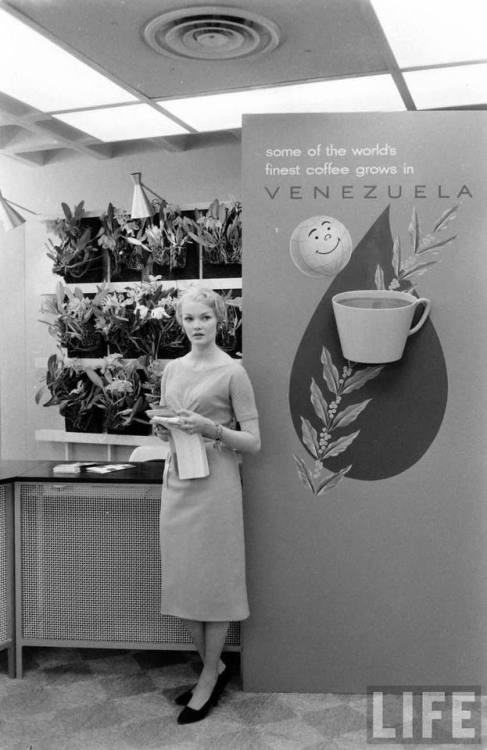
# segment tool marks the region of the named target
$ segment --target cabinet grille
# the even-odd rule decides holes
[[[0,485],[0,643],[4,643],[12,638],[10,621],[11,595],[10,596],[11,584],[9,580],[8,544],[7,517],[7,504],[8,500],[7,489],[5,485]]]
[[[161,579],[159,541],[160,487],[86,485],[73,483],[65,485],[21,484],[22,586],[22,634],[24,639],[44,639],[167,644],[189,644],[190,639],[185,629],[177,618],[161,615],[159,611]],[[240,632],[238,623],[231,623],[227,645],[238,645]]]

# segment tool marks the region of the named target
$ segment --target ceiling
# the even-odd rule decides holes
[[[197,0],[85,0],[0,0],[0,7],[57,43],[125,89],[136,100],[163,114],[165,100],[236,90],[304,82],[374,76],[388,74],[398,90],[402,109],[415,109],[416,105],[407,84],[406,66],[400,67],[391,44],[369,0],[213,0],[214,12],[245,10],[247,14],[263,16],[277,26],[280,39],[274,49],[239,59],[188,59],[157,53],[144,38],[144,29],[148,22],[166,11],[210,5]],[[238,128],[201,133],[189,126],[183,134],[161,137],[149,137],[111,142],[95,137],[60,120],[46,110],[42,111],[0,92],[0,153],[35,166],[84,155],[99,159],[108,159],[131,153],[160,149],[174,150],[199,148],[241,137]],[[486,99],[475,102],[471,108],[486,108]],[[445,67],[441,64],[431,64],[432,69]],[[407,0],[390,0],[404,4]],[[170,113],[177,123],[179,118]]]

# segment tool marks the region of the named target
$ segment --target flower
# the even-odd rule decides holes
[[[155,307],[151,312],[151,318],[154,318],[154,320],[162,320],[162,318],[168,318],[170,317],[165,310],[164,307]]]

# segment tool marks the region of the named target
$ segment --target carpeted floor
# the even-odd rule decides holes
[[[172,701],[177,694],[194,683],[199,667],[196,655],[182,652],[36,648],[25,650],[25,673],[22,681],[8,678],[5,652],[0,655],[0,750],[143,750],[147,749],[202,750],[353,750],[370,748],[366,740],[366,697],[361,695],[274,693],[242,693],[238,679],[238,654],[225,654],[235,674],[220,703],[205,720],[188,726],[180,726],[175,722],[180,708]],[[441,747],[449,750],[466,745],[410,745],[393,744],[378,746],[385,750]]]

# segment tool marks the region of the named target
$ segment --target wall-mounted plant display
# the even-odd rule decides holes
[[[150,276],[150,279],[121,291],[114,291],[109,285],[100,291],[93,306],[96,321],[95,326],[103,335],[112,353],[118,353],[127,358],[135,358],[146,355],[152,358],[173,357],[185,352],[185,341],[183,333],[175,317],[175,288],[165,288],[160,280]]]
[[[101,411],[95,408],[99,404],[100,390],[83,368],[81,362],[74,361],[68,364],[60,354],[54,354],[49,357],[44,383],[38,390],[35,397],[36,403],[40,403],[45,391],[49,391],[50,397],[42,406],[58,406],[60,414],[65,418],[66,432],[102,432],[104,419]]]
[[[110,433],[150,434],[151,426],[145,413],[148,407],[143,386],[146,377],[143,363],[137,360],[125,361],[120,354],[112,354],[104,358],[99,370],[86,368],[86,375],[98,389],[95,406],[103,410],[105,429]]]
[[[103,254],[94,239],[93,220],[97,225],[98,221],[86,217],[83,200],[72,209],[65,203],[61,203],[65,217],[46,222],[47,230],[55,235],[56,242],[49,238],[47,255],[53,262],[53,272],[63,277],[66,282],[99,281],[103,278]]]
[[[226,319],[218,324],[216,341],[217,345],[233,357],[242,357],[242,303],[241,290],[236,289],[234,290],[217,290],[223,297],[226,307]]]
[[[235,277],[241,275],[242,241],[241,203],[235,201],[227,205],[215,199],[205,213],[195,210],[196,230],[191,236],[203,247],[203,276],[207,278],[216,277]]]
[[[56,340],[59,346],[66,348],[69,356],[74,357],[102,357],[106,352],[106,343],[101,333],[96,326],[96,320],[94,312],[100,300],[99,296],[92,297],[84,294],[77,286],[73,291],[59,281],[54,295],[46,296],[41,307],[41,312],[50,319],[39,321],[49,326],[49,332]]]
[[[130,239],[138,237],[144,232],[144,222],[140,220],[132,220],[128,212],[114,207],[112,203],[109,203],[107,210],[100,218],[101,226],[97,235],[97,240],[100,247],[107,251],[109,263],[109,275],[111,280],[135,281],[141,279],[141,273],[145,266],[147,255],[141,248],[130,243]]]
[[[196,227],[195,223],[191,217],[184,214],[178,207],[162,201],[156,214],[145,222],[144,228],[137,237],[133,236],[128,237],[128,242],[145,252],[150,272],[155,275],[160,275],[164,278],[190,278],[198,276],[198,260],[197,249],[194,245],[194,238],[190,233],[195,231]]]

